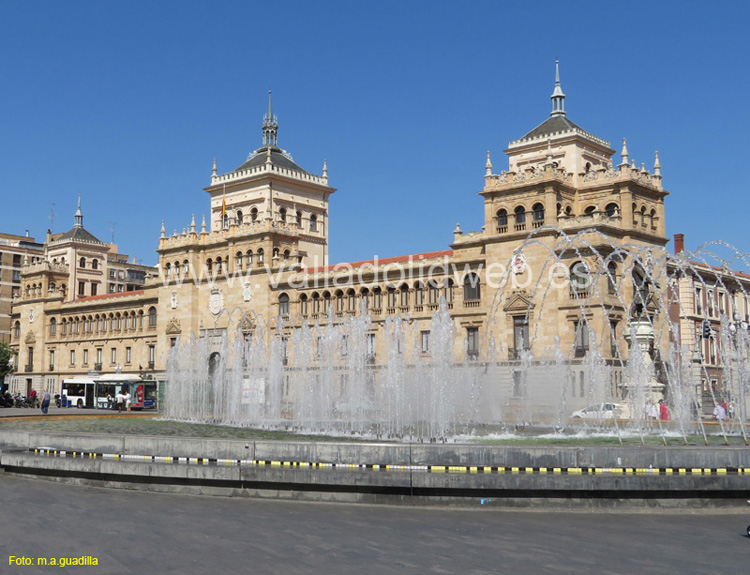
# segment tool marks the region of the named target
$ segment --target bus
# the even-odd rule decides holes
[[[131,409],[155,409],[157,405],[158,390],[156,381],[144,379],[137,375],[116,374],[106,375],[98,376],[63,379],[61,390],[62,402],[63,407],[107,409],[116,409],[115,396],[121,392],[131,392]]]

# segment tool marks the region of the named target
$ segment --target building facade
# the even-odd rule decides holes
[[[326,165],[318,176],[297,165],[291,155],[278,146],[278,123],[270,104],[262,126],[262,144],[235,170],[220,175],[215,164],[207,187],[209,216],[168,234],[163,223],[157,250],[160,264],[154,269],[127,263],[84,229],[80,203],[73,230],[46,241],[41,256],[22,265],[20,293],[14,302],[11,341],[20,358],[10,386],[22,391],[35,387],[58,390],[62,378],[98,371],[165,375],[170,349],[193,337],[223,339],[266,337],[278,343],[286,366],[295,363],[289,340],[295,330],[343,324],[351,318],[367,316],[366,344],[369,364],[375,371],[393,350],[417,358],[431,355],[430,325],[435,313],[444,308],[454,322],[453,360],[506,364],[511,366],[563,354],[579,404],[586,401],[585,381],[592,367],[582,367],[589,351],[595,348],[602,364],[621,367],[628,356],[627,335],[632,318],[645,318],[653,325],[658,348],[665,349],[673,334],[666,326],[671,313],[663,286],[669,285],[665,228],[665,197],[658,154],[652,172],[630,160],[625,140],[618,160],[610,143],[582,129],[568,118],[558,73],[549,118],[504,149],[509,167],[496,173],[488,151],[484,172],[484,225],[480,231],[463,232],[457,224],[452,245],[434,252],[332,265],[328,261],[328,202],[335,189],[329,185]],[[395,317],[409,325],[409,338],[395,343],[389,334]],[[622,398],[627,392],[614,369],[609,395]],[[337,362],[346,362],[343,347]]]

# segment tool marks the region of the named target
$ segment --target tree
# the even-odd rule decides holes
[[[3,383],[4,379],[7,374],[11,373],[12,369],[11,360],[14,356],[14,352],[8,344],[4,343],[0,343],[0,385]]]

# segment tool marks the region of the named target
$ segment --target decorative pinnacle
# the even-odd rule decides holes
[[[83,217],[81,207],[81,195],[79,192],[78,197],[78,199],[77,210],[75,214],[75,227],[79,227],[78,228],[82,227],[83,223]]]
[[[201,229],[201,233],[204,234],[206,233],[206,224],[205,213],[203,216]]]
[[[159,237],[164,238],[165,236],[165,224],[164,220],[162,220],[161,231],[161,236]]]
[[[627,165],[629,156],[627,147],[626,142],[626,138],[623,138],[623,145],[621,153],[622,161],[621,165]]]
[[[268,114],[264,117],[263,126],[263,145],[269,147],[277,147],[277,137],[278,127],[277,118],[273,115],[272,108],[272,100],[271,95],[273,91],[269,90],[269,101]]]
[[[486,175],[488,176],[492,174],[492,165],[490,156],[490,152],[488,149],[487,153],[487,157],[485,167],[486,171]]]
[[[555,86],[551,97],[552,101],[552,109],[551,116],[558,115],[565,115],[564,103],[565,97],[561,87],[559,71],[559,60],[556,60],[556,67]]]
[[[547,143],[546,164],[552,166],[553,164],[553,157],[551,145],[551,141],[548,137]]]
[[[191,233],[195,232],[196,223],[195,222],[195,216],[196,215],[192,214],[192,218],[190,226],[190,229]]]
[[[217,174],[217,169],[216,158],[214,158],[213,161],[212,176],[216,176]]]
[[[661,176],[661,165],[659,159],[659,153],[657,150],[655,153],[654,174],[657,176]]]

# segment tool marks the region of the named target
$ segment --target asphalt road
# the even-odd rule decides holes
[[[178,495],[79,487],[0,474],[0,573],[31,575],[37,573],[148,574],[260,573],[307,574],[371,573],[386,574],[436,573],[454,574],[583,573],[597,574],[748,573],[750,541],[745,534],[750,514],[706,512],[592,513],[509,511],[480,506],[475,509],[447,509],[305,503]],[[49,558],[96,557],[98,565],[69,567],[9,564],[9,557]]]

